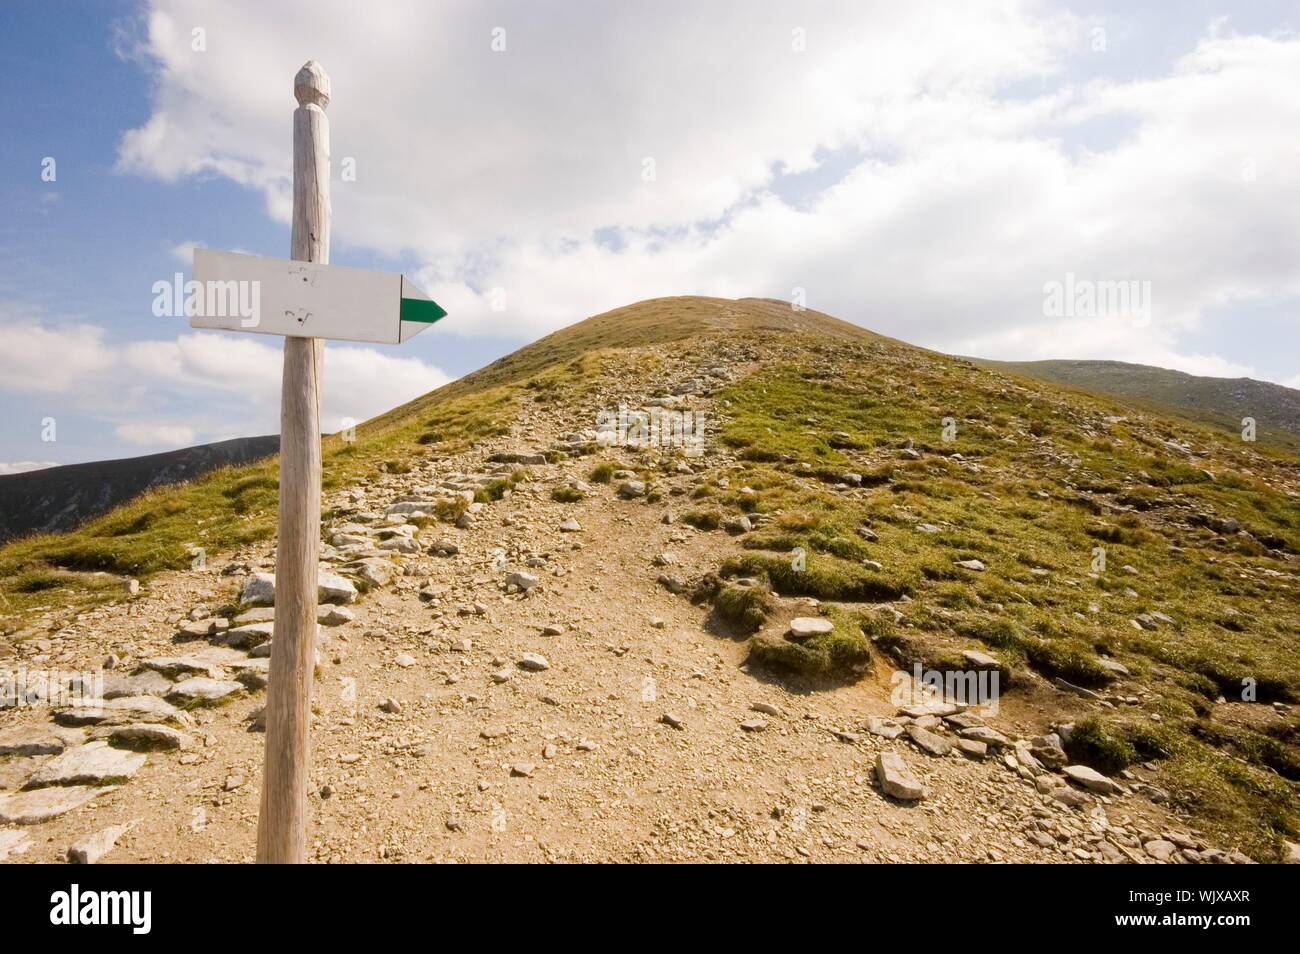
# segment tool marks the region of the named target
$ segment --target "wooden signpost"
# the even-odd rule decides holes
[[[256,311],[250,314],[222,307],[210,315],[201,305],[191,320],[191,326],[268,334],[397,344],[408,340],[447,313],[401,274],[225,252],[195,249],[192,275],[199,288],[213,290],[203,299],[221,305],[237,298],[243,304],[253,303]],[[240,283],[255,283],[256,294],[238,290]]]
[[[254,282],[258,295],[234,299],[259,303],[255,314],[210,314],[202,308],[190,318],[192,327],[284,335],[281,420],[279,501],[274,622],[266,709],[266,747],[257,841],[258,863],[300,863],[306,860],[307,791],[309,783],[309,719],[315,655],[320,529],[321,463],[319,381],[324,338],[392,343],[402,343],[446,314],[403,276],[328,265],[331,226],[329,134],[325,109],[331,97],[330,80],[318,63],[309,60],[296,75],[293,88],[298,105],[293,118],[293,211],[290,261],[202,250],[195,251],[192,280],[213,291],[203,301],[229,301],[229,282]]]

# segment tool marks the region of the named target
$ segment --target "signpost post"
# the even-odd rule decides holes
[[[284,335],[274,625],[266,708],[266,747],[257,841],[258,863],[303,863],[306,859],[306,838],[310,702],[314,672],[320,529],[321,458],[319,381],[324,338],[401,343],[447,314],[403,276],[328,265],[331,221],[329,135],[325,110],[331,95],[330,79],[316,61],[308,61],[294,77],[294,94],[298,102],[293,121],[293,213],[290,261],[202,250],[195,251],[192,278],[198,289],[191,326]],[[235,302],[254,303],[251,315],[211,306],[231,301],[232,281]],[[256,293],[244,296],[238,289],[246,281]]]

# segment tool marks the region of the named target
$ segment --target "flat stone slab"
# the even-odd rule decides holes
[[[176,684],[165,698],[172,703],[186,706],[201,705],[212,705],[235,693],[241,692],[244,688],[241,683],[227,680],[202,677],[192,677]]]
[[[139,665],[144,669],[154,671],[173,679],[197,675],[215,679],[224,675],[223,668],[208,658],[192,655],[171,657],[158,657],[142,660]]]
[[[192,658],[198,659],[223,668],[237,667],[246,663],[248,655],[244,651],[224,646],[210,646],[188,655]]]
[[[111,827],[102,831],[79,838],[68,848],[67,857],[68,863],[81,864],[95,864],[114,847],[118,839],[133,827],[131,823]]]
[[[1147,842],[1142,845],[1147,854],[1158,861],[1169,862],[1178,851],[1178,846],[1168,841],[1161,839],[1154,839]]]
[[[342,568],[344,572],[359,579],[369,587],[385,587],[398,568],[390,561],[379,558],[367,558],[349,562]]]
[[[113,724],[118,725],[143,722],[154,723],[182,720],[184,714],[165,700],[152,696],[139,696],[104,700],[90,700],[82,705],[65,708],[55,713],[54,718],[59,724],[72,726]]]
[[[914,744],[929,754],[938,757],[948,756],[952,749],[952,743],[947,739],[927,729],[915,725],[907,726],[907,734]]]
[[[0,759],[0,791],[11,791],[21,789],[39,767],[54,756],[48,755],[37,755],[35,756],[13,756]]]
[[[274,622],[259,622],[239,626],[230,629],[224,634],[223,641],[229,646],[243,649],[247,649],[270,640],[273,636]]]
[[[238,627],[254,623],[267,622],[272,622],[274,618],[274,609],[271,605],[263,607],[253,607],[242,611],[231,619],[232,626]]]
[[[1088,766],[1080,765],[1065,766],[1062,770],[1066,777],[1091,791],[1101,794],[1110,794],[1119,792],[1120,788],[1115,782]]]
[[[904,733],[904,727],[891,720],[871,716],[866,719],[867,731],[874,735],[892,740]]]
[[[190,737],[176,729],[156,723],[139,723],[120,726],[98,728],[92,733],[92,739],[106,739],[110,744],[120,748],[155,750],[170,750],[188,748],[191,743]]]
[[[912,773],[900,755],[895,752],[882,752],[877,755],[876,772],[878,781],[886,795],[904,801],[919,801],[925,797],[925,789]]]
[[[970,758],[978,760],[982,760],[988,756],[988,747],[986,743],[970,739],[963,738],[958,740],[956,744],[959,750],[965,755]]]
[[[28,781],[26,787],[30,789],[47,786],[104,785],[113,784],[129,778],[145,764],[147,756],[122,751],[111,747],[104,740],[96,740],[68,750],[44,764]]]
[[[960,731],[966,729],[986,726],[983,718],[972,712],[965,711],[942,717],[943,721],[952,727]]]
[[[997,748],[1002,748],[1010,745],[1010,741],[1005,735],[987,726],[972,726],[958,730],[960,737],[967,740],[980,742],[990,747]]]
[[[919,718],[931,715],[942,718],[956,713],[960,709],[957,705],[945,702],[928,702],[904,706],[898,710],[899,714],[913,718]]]
[[[0,824],[28,825],[46,821],[86,804],[98,795],[112,789],[86,786],[57,786],[9,795],[0,795]]]
[[[185,621],[177,628],[177,637],[190,640],[204,638],[212,634],[217,624],[215,619],[209,618],[199,620]]]
[[[540,654],[528,652],[523,654],[519,659],[518,664],[520,668],[530,671],[544,671],[550,668],[550,665],[546,658]]]
[[[974,650],[967,650],[962,653],[963,658],[966,663],[976,669],[983,670],[990,670],[999,668],[998,660],[990,654]]]
[[[160,672],[153,670],[147,670],[129,675],[114,673],[105,676],[102,689],[102,699],[113,699],[140,696],[162,696],[171,688],[171,681]]]
[[[800,641],[820,635],[826,635],[832,632],[834,627],[831,620],[819,617],[796,617],[791,620],[787,634],[790,639]]]
[[[1121,663],[1116,660],[1105,657],[1099,657],[1097,661],[1100,666],[1110,673],[1116,676],[1126,677],[1130,675],[1130,671]]]
[[[333,605],[324,605],[318,607],[317,619],[318,623],[328,626],[339,626],[351,621],[355,618],[353,612],[341,606]]]
[[[337,574],[321,572],[318,575],[318,593],[317,602],[321,604],[347,604],[355,602],[358,597],[357,587],[349,580]]]
[[[0,755],[34,756],[39,755],[57,755],[63,752],[66,746],[63,739],[44,725],[14,726],[0,731]]]

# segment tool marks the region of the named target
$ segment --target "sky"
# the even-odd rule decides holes
[[[323,0],[269,5],[251,0],[111,0],[57,3],[6,0],[0,15],[0,474],[278,431],[280,342],[270,336],[191,330],[184,318],[154,316],[154,283],[187,276],[194,246],[288,257],[294,73],[313,58],[331,75],[332,263],[404,272],[451,314],[403,346],[330,343],[325,354],[322,426],[329,431],[372,417],[576,320],[664,294],[788,299],[915,344],[953,353],[1003,359],[1106,358],[1300,386],[1300,2],[916,2],[730,0],[449,2]]]

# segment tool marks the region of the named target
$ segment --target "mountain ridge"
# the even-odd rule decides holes
[[[1057,359],[1034,361],[1002,361],[970,357],[977,365],[1082,389],[1090,393],[1131,400],[1142,407],[1210,422],[1227,430],[1241,432],[1243,417],[1256,420],[1258,437],[1271,437],[1293,448],[1300,447],[1300,390],[1247,377],[1229,378],[1200,375],[1148,365],[1109,360]]]
[[[153,488],[192,480],[220,467],[242,464],[278,453],[279,435],[231,439],[142,456],[54,466],[0,477],[0,544],[31,533],[55,533],[70,530]]]
[[[357,428],[355,441],[323,440],[322,568],[353,607],[323,615],[341,628],[322,645],[318,734],[321,780],[337,793],[316,803],[321,859],[373,858],[375,831],[392,857],[778,860],[862,853],[878,860],[935,860],[946,849],[966,861],[1280,860],[1300,833],[1300,665],[1293,640],[1300,618],[1300,456],[1202,425],[892,341],[829,317],[759,300],[680,298],[639,303],[579,322]],[[273,634],[274,607],[259,609],[274,561],[278,468],[269,459],[147,493],[68,534],[31,537],[0,547],[0,656],[90,669],[109,652],[144,686],[186,646],[257,694],[265,683],[247,648]],[[147,782],[104,796],[116,816],[152,814],[130,855],[149,858],[154,833],[186,825],[194,793],[256,770],[257,744],[234,705],[204,713],[212,761],[152,753]],[[894,682],[921,673],[997,672],[1002,688],[995,712],[895,700]],[[184,851],[235,859],[250,851],[241,809],[220,815]],[[647,436],[636,421],[688,412],[704,422],[699,453]],[[493,800],[530,839],[495,837]],[[364,702],[341,698],[338,679],[364,685]],[[929,802],[921,813],[892,801],[900,791]],[[55,844],[73,823],[56,819],[43,843]],[[883,756],[911,776],[881,779]],[[632,429],[609,423],[610,411],[627,407]]]

